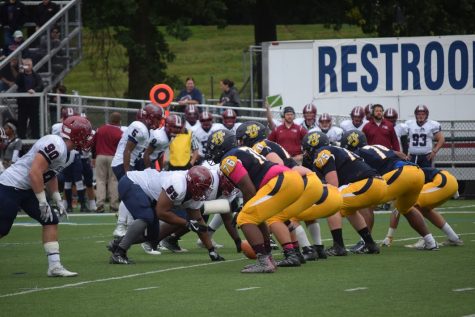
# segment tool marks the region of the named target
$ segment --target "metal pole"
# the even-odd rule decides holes
[[[253,107],[254,105],[254,85],[253,66],[253,47],[251,46],[249,50],[249,58],[250,66],[249,64],[250,74],[250,107]]]
[[[39,103],[40,111],[40,119],[39,117],[40,123],[40,137],[44,136],[45,134],[45,104],[44,100],[45,98],[45,94],[43,94],[39,97],[31,97],[34,98],[39,98],[40,104]]]

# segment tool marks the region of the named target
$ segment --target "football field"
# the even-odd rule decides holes
[[[466,245],[458,247],[441,247],[439,251],[418,251],[403,246],[417,241],[417,235],[402,217],[392,247],[383,249],[380,255],[352,255],[311,262],[297,268],[279,268],[275,274],[240,274],[240,268],[252,262],[236,252],[234,244],[223,228],[216,233],[215,240],[225,246],[218,251],[228,261],[222,262],[211,262],[206,251],[196,246],[197,235],[189,232],[179,243],[190,252],[176,254],[166,251],[157,256],[146,255],[139,246],[133,246],[129,253],[136,265],[109,265],[109,253],[105,247],[110,239],[116,220],[114,215],[72,214],[67,222],[60,225],[61,258],[65,267],[80,274],[74,278],[50,278],[46,277],[47,261],[41,241],[41,227],[28,217],[19,217],[8,236],[0,240],[0,316],[257,316],[475,316],[475,201],[459,200],[449,202],[438,209],[464,241]],[[374,233],[375,239],[382,240],[387,232],[389,213],[376,214]],[[357,235],[346,221],[344,229],[345,242],[348,246],[357,242]],[[320,222],[325,245],[332,243],[325,219]],[[430,229],[439,242],[445,241],[445,235],[430,224]],[[281,258],[280,251],[274,251],[274,258]]]

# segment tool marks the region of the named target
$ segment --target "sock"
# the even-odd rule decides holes
[[[395,233],[396,229],[394,228],[389,227],[387,235],[387,237],[393,237]]]
[[[314,242],[314,244],[318,245],[322,245],[321,232],[320,228],[320,224],[317,222],[307,225],[308,230]]]
[[[311,246],[310,241],[308,241],[307,235],[305,232],[305,231],[302,226],[297,226],[299,227],[295,228],[295,235],[297,236],[298,244],[302,246],[303,247],[307,247]]]
[[[252,247],[255,253],[258,254],[270,254],[270,250],[269,253],[267,253],[266,248],[264,245],[265,244],[258,244],[256,245],[252,245]]]
[[[337,244],[342,247],[345,247],[343,240],[342,233],[342,228],[338,229],[331,230],[331,232],[334,244]]]
[[[216,214],[212,219],[209,224],[208,227],[213,230],[213,232],[220,228],[223,223],[222,218],[219,214]]]
[[[65,188],[65,190],[64,191],[67,203],[67,208],[72,208],[72,189],[70,188]]]
[[[271,254],[272,250],[271,243],[270,245],[270,240],[264,240],[264,245],[263,243],[264,248],[264,252],[266,252],[261,254]],[[255,249],[253,250],[257,253],[256,254],[258,253]]]
[[[427,245],[432,246],[436,243],[434,237],[433,239],[432,233],[431,235],[430,233],[423,237],[423,238],[426,244]]]
[[[135,219],[130,226],[128,226],[127,232],[120,242],[119,245],[122,249],[127,250],[131,247],[131,245],[145,241],[144,233],[146,228],[147,228],[147,224],[144,220],[140,219]]]
[[[49,268],[61,265],[60,261],[59,242],[57,241],[51,241],[53,242],[48,242],[44,243],[44,249],[47,255],[48,261]]]
[[[126,225],[127,223],[127,217],[129,213],[129,212],[124,203],[122,201],[119,205],[117,224],[118,225]]]
[[[459,240],[459,236],[458,236],[447,222],[446,222],[442,228],[441,228],[442,230],[448,237],[451,241],[455,241]]]
[[[77,190],[78,200],[80,203],[82,207],[85,203],[85,191],[84,189],[82,190]]]
[[[92,200],[89,200],[89,209],[94,210],[96,210],[97,209],[96,202],[93,198]]]
[[[366,227],[358,231],[358,233],[364,241],[366,243],[371,244],[369,243],[374,243],[374,241],[372,237],[370,232],[369,231],[368,227]]]

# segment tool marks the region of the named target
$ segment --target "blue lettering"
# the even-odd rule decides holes
[[[430,90],[438,90],[442,86],[444,79],[444,54],[442,45],[438,42],[433,41],[429,43],[426,47],[424,54],[424,76],[425,82],[427,86]],[[435,64],[436,72],[436,77],[434,81],[432,78],[432,52],[436,52],[436,66]]]
[[[418,46],[415,44],[409,43],[411,44],[401,44],[401,70],[402,84],[401,90],[409,90],[409,73],[412,73],[413,81],[412,90],[421,90],[420,83],[420,75],[417,66],[420,60],[420,54]],[[409,52],[412,56],[412,61],[409,61]]]
[[[370,92],[374,91],[377,87],[378,83],[378,74],[377,69],[372,62],[368,59],[368,53],[370,53],[372,59],[378,56],[378,54],[375,46],[371,44],[367,44],[363,46],[361,54],[362,65],[369,74],[369,76],[361,76],[361,83],[362,87],[366,92]],[[368,81],[368,77],[372,78],[371,82]]]
[[[449,48],[448,61],[448,70],[449,82],[452,88],[459,90],[464,88],[466,86],[468,79],[468,51],[466,46],[464,42],[460,41],[456,41],[451,44]],[[460,56],[461,62],[459,66],[460,72],[460,80],[457,80],[456,75],[457,70],[456,59],[456,52],[460,50]]]
[[[319,67],[318,71],[319,75],[319,92],[326,92],[325,85],[325,78],[327,74],[330,78],[330,92],[336,92],[337,88],[335,68],[337,59],[336,56],[336,50],[332,47],[319,47]],[[328,64],[325,64],[326,55],[329,59]]]
[[[388,91],[392,91],[393,89],[393,56],[397,51],[398,53],[398,45],[396,44],[384,44],[380,46],[380,52],[385,55],[385,59],[386,61],[385,65],[386,69],[386,90]]]
[[[348,63],[348,54],[356,54],[357,49],[355,45],[350,45],[341,47],[342,61],[342,66],[341,64],[342,69],[341,73],[342,81],[342,92],[351,91],[357,91],[357,83],[353,82],[349,82],[349,72],[356,72],[356,63]]]

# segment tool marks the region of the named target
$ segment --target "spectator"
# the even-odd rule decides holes
[[[40,111],[39,106],[39,97],[23,97],[18,99],[18,133],[20,138],[25,139],[27,130],[27,121],[30,120],[31,128],[31,137],[34,139],[38,139],[40,135],[39,126]],[[41,78],[33,69],[33,63],[31,59],[27,58],[22,60],[22,64],[20,67],[19,74],[16,83],[18,87],[17,91],[20,93],[26,93],[33,94],[37,92],[41,92],[43,89],[43,82]]]
[[[399,142],[392,123],[389,121],[383,118],[384,109],[382,105],[378,104],[371,105],[371,117],[368,123],[364,127],[362,131],[365,135],[367,139],[369,145],[376,145],[374,144],[382,145],[390,149],[398,152],[400,151]]]
[[[23,37],[23,33],[19,30],[18,30],[13,33],[13,41],[6,45],[3,51],[4,55],[7,56],[9,55],[19,47],[24,41]],[[28,55],[28,51],[26,50],[25,50],[27,55]],[[26,57],[30,57],[28,56],[23,56]]]
[[[45,55],[51,54],[51,50],[55,49],[59,47],[61,43],[60,33],[60,29],[58,26],[54,26],[50,32],[50,46],[48,49],[48,41],[46,35],[42,36],[40,40],[39,48],[35,56],[35,62],[38,63]],[[52,71],[55,74],[59,74],[66,68],[67,58],[63,48],[54,54],[51,59]],[[48,72],[47,64],[46,64],[41,68],[40,72]]]
[[[9,65],[0,70],[0,91],[5,91],[7,90],[14,85],[18,76],[19,67],[18,66],[18,59],[17,57],[13,57],[10,61]]]
[[[105,209],[106,193],[108,193],[110,205],[110,210],[115,213],[118,209],[119,203],[117,190],[118,182],[112,170],[111,165],[113,159],[119,142],[122,136],[121,123],[121,114],[118,112],[112,112],[109,118],[109,123],[102,126],[98,129],[95,135],[95,151],[93,151],[93,163],[96,173],[96,183],[97,213],[103,213]]]
[[[4,130],[7,137],[5,147],[3,151],[3,165],[6,170],[10,165],[14,163],[20,158],[20,154],[22,149],[22,143],[21,139],[17,137],[16,132],[17,128],[16,127],[16,123],[13,121],[7,121],[4,126]]]
[[[52,18],[60,10],[59,5],[49,0],[42,0],[42,2],[38,4],[36,8],[35,15],[35,19],[36,29],[38,29]]]
[[[234,82],[228,79],[223,79],[220,83],[220,87],[222,91],[222,93],[220,97],[220,101],[218,105],[226,108],[231,107],[239,107],[240,105],[240,98],[237,90],[234,86]]]
[[[410,161],[415,163],[422,167],[432,167],[433,160],[445,141],[445,137],[441,131],[441,126],[439,122],[433,120],[429,120],[429,109],[424,105],[418,105],[414,112],[415,116],[415,120],[408,120],[406,123],[409,133],[409,147],[408,152]],[[434,140],[436,143],[434,146]]]
[[[179,94],[176,99],[178,101],[179,105],[184,106],[191,104],[203,104],[203,100],[202,93],[195,87],[195,83],[193,78],[189,76],[186,80],[185,85],[185,89],[181,90]]]
[[[294,123],[295,114],[295,110],[290,106],[286,106],[283,110],[281,115],[284,121],[284,123],[273,129],[268,138],[268,139],[281,145],[292,157],[298,163],[302,163],[302,155],[301,144],[303,137],[307,134],[307,130],[303,127]]]
[[[24,4],[19,0],[5,0],[3,5],[0,8],[0,23],[3,27],[4,33],[4,46],[9,46],[13,41],[13,33],[18,30],[22,29],[23,26],[26,21],[26,9]]]

